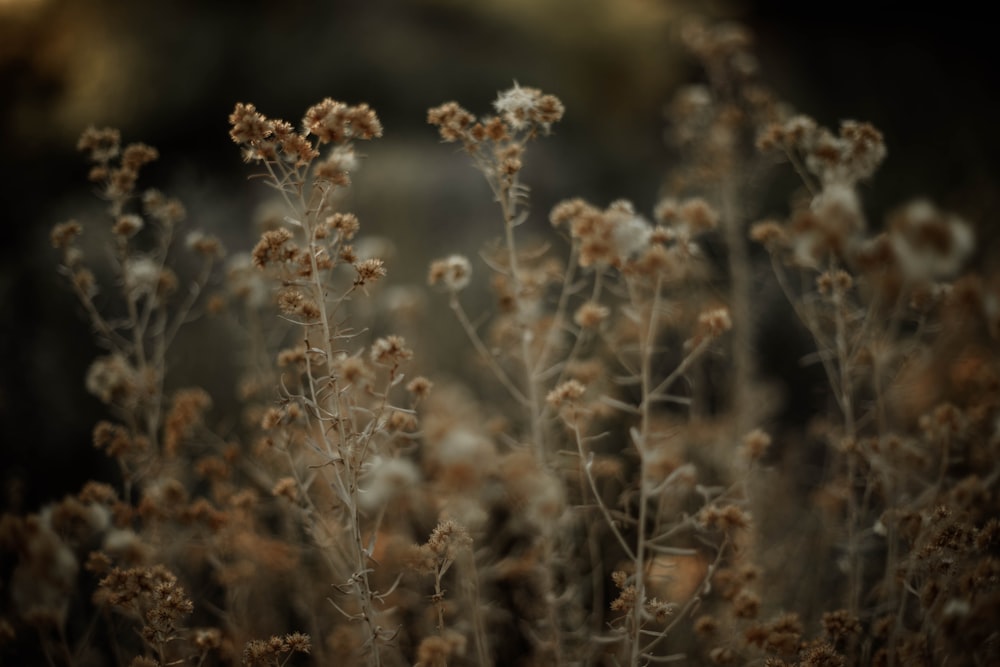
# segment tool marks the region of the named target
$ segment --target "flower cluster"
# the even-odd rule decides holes
[[[887,152],[882,134],[870,124],[850,120],[842,122],[837,136],[825,128],[818,126],[810,117],[796,116],[780,124],[776,123],[768,126],[758,139],[758,146],[762,151],[775,152],[793,161],[801,160],[810,173],[817,177],[824,186],[831,184],[851,185],[871,177],[886,157]]]
[[[270,119],[262,114],[251,104],[238,103],[229,118],[231,127],[230,136],[234,142],[242,146],[244,158],[247,162],[283,163],[297,170],[310,166],[320,156],[319,145],[334,144],[326,158],[316,166],[314,177],[319,181],[342,187],[350,184],[350,172],[357,166],[357,159],[349,143],[353,140],[368,140],[382,136],[382,125],[374,111],[364,104],[352,106],[328,98],[308,109],[302,121],[303,130],[300,134],[286,121]],[[310,136],[316,137],[316,145],[310,140]]]
[[[553,123],[558,122],[564,114],[564,108],[560,100],[552,95],[544,94],[536,88],[522,87],[516,84],[512,88],[500,93],[493,106],[499,115],[487,117],[480,120],[454,102],[449,102],[429,110],[427,119],[430,124],[438,127],[442,139],[447,142],[462,142],[468,151],[474,153],[482,142],[491,142],[496,145],[509,144],[520,134],[532,136],[538,133],[548,134]],[[517,159],[512,153],[508,159]]]
[[[670,106],[669,134],[684,162],[665,179],[651,212],[622,199],[600,206],[567,194],[534,236],[524,169],[531,142],[549,133],[565,112],[557,97],[515,83],[479,118],[452,101],[427,112],[442,140],[462,146],[491,189],[498,211],[497,239],[480,251],[449,248],[430,264],[426,283],[440,289],[470,347],[461,351],[437,322],[426,322],[427,289],[388,283],[389,243],[365,237],[358,217],[340,208],[360,162],[353,144],[381,136],[382,125],[372,108],[326,99],[307,109],[298,127],[238,103],[230,116],[230,136],[275,195],[258,209],[256,237],[216,275],[222,244],[203,231],[182,229],[184,206],[156,190],[139,190],[137,177],[158,152],[145,144],[124,144],[117,130],[88,128],[79,142],[110,210],[104,232],[107,267],[86,263],[94,229],[73,220],[54,226],[49,240],[101,346],[80,387],[101,401],[92,444],[117,465],[117,486],[97,482],[25,516],[0,515],[0,661],[65,663],[290,665],[294,663],[391,665],[655,663],[802,665],[996,663],[1000,592],[998,496],[1000,424],[1000,293],[994,276],[961,273],[979,258],[972,223],[918,199],[869,226],[862,188],[887,156],[881,132],[849,120],[833,132],[777,103],[757,81],[750,34],[738,26],[688,24],[681,37],[705,67],[708,82],[683,88]],[[803,182],[785,212],[750,227],[758,192],[775,155],[788,161]],[[234,396],[194,386],[183,372],[233,368]],[[436,345],[455,377],[443,377],[421,352]]]
[[[541,93],[538,89],[521,87],[515,84],[513,88],[499,94],[494,106],[499,115],[479,119],[453,101],[428,110],[427,123],[438,127],[441,138],[446,142],[461,142],[466,151],[474,157],[478,166],[499,194],[504,192],[503,199],[518,193],[509,191],[516,190],[517,177],[523,167],[523,157],[527,140],[550,132],[552,124],[561,120],[564,110],[562,103],[554,96]]]

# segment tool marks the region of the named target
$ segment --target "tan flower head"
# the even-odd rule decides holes
[[[536,125],[542,129],[545,134],[551,130],[551,124],[560,120],[564,112],[564,107],[558,99],[551,95],[545,95],[539,90],[534,88],[522,87],[515,83],[513,87],[500,93],[493,106],[511,129],[518,131],[526,129],[532,125]]]
[[[303,126],[307,134],[315,135],[320,143],[340,143],[350,139],[370,139],[382,136],[382,126],[374,111],[365,104],[352,107],[340,102],[327,98],[308,109],[303,120]]]
[[[265,116],[257,111],[254,105],[250,104],[237,103],[234,110],[229,117],[231,127],[230,136],[236,144],[244,144],[263,140],[272,134],[272,126]]]
[[[412,358],[412,350],[406,347],[405,341],[401,336],[391,335],[384,338],[377,339],[373,345],[370,352],[371,360],[375,363],[386,365],[395,365],[401,362]]]
[[[386,270],[384,267],[384,263],[381,259],[371,258],[362,261],[356,264],[357,277],[354,284],[360,286],[369,284],[378,280],[386,275]]]
[[[442,139],[446,142],[454,142],[466,137],[468,130],[476,121],[474,116],[454,102],[449,102],[428,111],[427,122],[438,127]]]
[[[69,247],[82,232],[82,227],[77,221],[74,220],[58,224],[53,227],[50,236],[51,242],[54,248],[61,249],[65,249]]]
[[[428,277],[428,282],[431,286],[441,284],[448,290],[454,292],[462,290],[469,284],[471,277],[471,264],[466,257],[459,255],[453,255],[444,259],[434,261],[431,265]]]

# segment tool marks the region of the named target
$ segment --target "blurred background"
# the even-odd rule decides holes
[[[664,109],[678,86],[702,79],[697,63],[679,45],[680,23],[689,18],[742,21],[755,35],[762,79],[786,102],[830,127],[847,118],[872,121],[886,136],[890,156],[864,195],[871,220],[918,194],[971,220],[983,237],[979,261],[988,261],[995,246],[1000,152],[993,28],[954,2],[931,13],[875,14],[866,3],[700,2],[693,0],[514,0],[198,1],[0,0],[0,167],[4,237],[0,247],[0,396],[2,508],[32,510],[50,498],[77,491],[87,476],[114,477],[90,442],[90,430],[104,410],[83,388],[84,372],[97,352],[80,309],[55,273],[56,257],[47,240],[51,225],[72,217],[103,225],[102,206],[86,181],[87,165],[73,147],[87,124],[118,126],[126,142],[143,141],[160,149],[162,159],[145,170],[139,187],[156,187],[185,201],[191,222],[221,236],[231,252],[250,249],[257,238],[252,219],[267,190],[246,178],[251,172],[228,137],[227,117],[236,101],[253,102],[264,114],[297,123],[308,106],[328,96],[350,103],[368,102],[384,121],[385,138],[359,148],[367,155],[348,203],[368,233],[391,238],[396,254],[387,260],[392,284],[423,283],[428,261],[448,253],[472,250],[499,231],[488,189],[466,160],[424,123],[427,108],[454,99],[474,113],[487,113],[497,92],[516,82],[558,95],[568,110],[553,136],[530,149],[525,177],[532,187],[533,224],[544,225],[548,210],[558,200],[580,195],[602,206],[622,196],[649,214],[674,156],[664,139]],[[211,375],[213,359],[195,354],[187,363]]]

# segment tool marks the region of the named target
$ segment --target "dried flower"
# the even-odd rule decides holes
[[[581,305],[574,315],[574,322],[583,329],[592,329],[596,328],[610,316],[610,309],[596,302],[588,301]]]
[[[367,510],[374,511],[386,505],[420,483],[421,477],[419,470],[413,462],[404,458],[395,458],[389,459],[377,458],[371,462],[364,476],[362,487],[361,504]]]
[[[550,131],[552,123],[557,122],[561,119],[564,112],[563,104],[552,95],[544,95],[538,89],[521,87],[516,82],[513,87],[499,94],[497,99],[494,103],[494,107],[510,128],[516,131],[522,130],[531,125],[538,125],[546,134]]]
[[[743,442],[746,453],[750,460],[760,460],[771,445],[771,437],[766,433],[760,429],[755,429],[743,437]]]
[[[839,299],[853,286],[853,278],[846,272],[842,270],[824,272],[817,277],[817,288],[820,294],[830,296]]]
[[[461,553],[471,550],[473,542],[471,537],[462,525],[451,519],[447,519],[439,522],[432,532],[427,542],[412,549],[408,557],[410,566],[417,571],[424,573],[441,572],[448,569]]]
[[[466,636],[452,630],[445,630],[442,634],[429,636],[423,639],[417,649],[417,664],[421,667],[448,667],[450,659],[454,656],[460,658],[465,655],[466,647]]]
[[[652,228],[648,222],[635,214],[631,204],[627,202],[619,202],[609,207],[609,214],[612,226],[612,239],[617,255],[622,261],[633,258],[649,246]]]
[[[702,615],[695,620],[694,629],[697,635],[703,639],[709,638],[715,635],[719,629],[718,621],[714,617],[707,615]]]
[[[181,442],[190,436],[195,428],[201,421],[205,412],[212,404],[211,397],[203,390],[199,388],[178,391],[174,396],[172,405],[166,417],[164,428],[164,453],[170,456],[177,454]]]
[[[106,163],[115,158],[119,155],[121,137],[119,131],[113,128],[97,128],[90,126],[83,133],[77,143],[77,150],[89,152],[89,160],[98,163]]]
[[[117,354],[113,354],[96,358],[88,370],[86,378],[86,387],[88,391],[106,404],[119,403],[127,403],[134,400],[136,391],[139,385],[138,373],[124,356]]]
[[[298,484],[292,477],[283,477],[276,482],[271,491],[272,495],[276,497],[283,497],[295,504],[298,500]]]
[[[144,213],[167,227],[174,225],[185,218],[186,212],[182,203],[174,198],[168,198],[154,188],[144,192],[142,199]]]
[[[779,246],[786,241],[786,234],[784,228],[779,223],[772,221],[764,221],[752,225],[750,229],[750,238],[754,241],[763,245],[770,251],[774,250]]]
[[[343,103],[327,98],[308,109],[303,120],[303,126],[307,134],[314,134],[320,143],[339,143],[351,139],[361,139],[366,140],[382,136],[382,126],[374,111],[365,104],[351,107]]]
[[[361,262],[355,265],[357,276],[354,284],[360,286],[366,285],[376,281],[386,275],[386,271],[382,259],[372,258],[361,261]]]
[[[113,233],[125,237],[130,237],[135,235],[143,226],[143,221],[140,216],[133,214],[126,214],[118,217],[115,222],[112,228]]]
[[[202,651],[206,651],[219,648],[222,644],[222,634],[218,628],[198,628],[193,631],[193,639],[195,647]]]
[[[575,402],[587,392],[585,386],[575,379],[571,379],[561,384],[552,390],[547,394],[546,401],[551,407],[557,409],[570,402]]]
[[[634,608],[636,604],[638,596],[638,592],[635,585],[629,583],[629,578],[627,573],[623,571],[614,571],[611,576],[614,584],[619,590],[619,595],[612,601],[610,606],[611,610],[626,614],[630,613]]]
[[[732,601],[734,609],[734,614],[739,618],[756,618],[761,606],[761,602],[760,598],[757,594],[743,588],[736,594]]]
[[[255,639],[248,642],[245,646],[243,654],[243,663],[249,667],[264,665],[285,664],[288,660],[288,654],[298,652],[309,654],[311,647],[311,639],[309,635],[298,632],[281,636],[272,636],[266,640]]]
[[[53,247],[57,249],[66,249],[74,242],[75,238],[82,233],[82,227],[75,219],[67,222],[55,225],[51,231],[50,238]]]
[[[822,617],[822,623],[826,636],[836,643],[847,642],[853,637],[859,636],[862,631],[862,627],[860,621],[856,618],[852,617],[846,609],[841,609],[836,611],[824,613]]]
[[[433,383],[424,376],[418,376],[412,380],[406,385],[406,389],[413,395],[415,399],[421,400],[427,398],[430,392],[433,387]]]
[[[327,181],[335,186],[346,187],[351,184],[350,173],[358,166],[358,159],[352,147],[348,145],[338,145],[330,152],[325,160],[317,165],[313,174],[314,178],[319,181]]]
[[[137,299],[155,294],[160,281],[161,271],[161,265],[153,259],[148,257],[137,257],[139,258],[128,259],[123,267],[123,274],[125,286],[133,299]]]
[[[554,227],[558,227],[572,223],[572,221],[586,215],[600,214],[599,210],[589,204],[580,198],[577,198],[561,202],[554,207],[550,214],[550,222]]]
[[[352,356],[342,355],[336,359],[334,365],[342,379],[349,384],[367,386],[372,382],[374,375],[372,370],[360,356]]]
[[[471,265],[468,259],[460,255],[453,255],[444,259],[435,261],[431,263],[428,279],[430,285],[442,284],[448,290],[454,292],[462,290],[469,284],[471,277]]]
[[[727,331],[732,328],[732,322],[730,318],[728,309],[723,307],[703,311],[699,316],[698,321],[697,336],[700,338],[717,338]]]
[[[269,263],[277,261],[287,261],[294,253],[294,244],[288,243],[292,237],[291,232],[283,227],[275,230],[264,232],[261,239],[252,251],[252,259],[253,265],[259,268],[265,268]]]
[[[959,270],[974,248],[975,238],[969,225],[956,216],[941,212],[930,202],[919,200],[908,205],[891,216],[888,224],[891,246],[905,277],[915,281],[932,281],[950,277]]]
[[[709,506],[701,510],[698,516],[701,523],[707,527],[725,532],[730,532],[734,530],[748,528],[750,524],[750,516],[741,508],[735,505],[728,505],[721,507]]]
[[[221,258],[224,254],[224,250],[222,245],[218,238],[214,236],[208,235],[203,232],[197,230],[189,233],[185,240],[186,246],[190,249],[206,258]]]
[[[469,128],[476,121],[474,116],[454,102],[450,102],[428,110],[427,123],[438,126],[442,139],[447,142],[454,142],[465,138]]]
[[[237,103],[234,110],[229,117],[231,127],[230,136],[236,144],[246,144],[263,141],[273,133],[272,125],[268,119],[258,112],[253,104]]]
[[[377,339],[373,344],[371,348],[370,355],[371,360],[375,363],[383,365],[396,365],[403,361],[409,360],[413,355],[412,350],[406,347],[405,341],[401,336],[391,335],[386,337]]]

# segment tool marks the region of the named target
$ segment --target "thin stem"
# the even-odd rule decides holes
[[[578,333],[575,339],[573,346],[562,363],[558,378],[554,384],[557,386],[565,380],[568,372],[570,363],[577,358],[580,350],[583,346],[590,338],[587,334],[587,330],[583,330]],[[595,278],[590,298],[590,301],[598,302],[602,291],[603,281],[603,272],[599,270],[595,273]]]
[[[640,328],[639,340],[641,361],[640,368],[642,399],[639,407],[641,412],[639,436],[635,444],[640,459],[638,510],[636,546],[634,552],[636,596],[633,611],[633,638],[630,661],[631,667],[638,667],[642,651],[639,631],[642,627],[645,601],[645,567],[647,500],[648,490],[646,482],[647,467],[649,462],[646,449],[648,445],[651,424],[652,368],[652,360],[658,328],[659,316],[660,293],[662,278],[658,275],[652,294],[652,300],[647,315],[648,319],[646,329]],[[638,299],[633,285],[630,280],[629,289],[633,304],[638,305]]]
[[[574,423],[572,427],[581,461],[582,467],[598,508],[603,515],[608,526],[630,560],[636,561],[635,554],[616,525],[615,521],[604,502],[598,489],[591,468],[592,454],[585,452],[582,435],[578,425]]]
[[[811,335],[819,353],[818,358],[822,365],[831,388],[839,402],[840,391],[837,371],[827,356],[823,352],[826,346],[821,330],[812,313],[808,312],[800,303],[795,293],[788,282],[788,278],[783,268],[773,253],[770,256],[772,268],[777,281],[788,302],[792,307],[801,323],[806,327]]]
[[[473,627],[473,634],[479,666],[486,667],[491,667],[493,662],[489,655],[489,642],[479,598],[478,577],[475,562],[475,555],[470,551],[460,556],[459,567],[467,571],[463,573],[462,579],[472,615]]]
[[[682,360],[669,375],[654,388],[650,391],[647,402],[654,402],[662,397],[672,384],[678,380],[687,370],[708,348],[713,339],[707,336],[702,338],[699,342]]]
[[[519,404],[528,405],[528,399],[513,382],[496,360],[493,354],[488,350],[475,330],[474,326],[469,320],[458,298],[457,293],[450,294],[449,305],[455,314],[467,336],[483,360],[487,363],[498,380]]]
[[[111,348],[123,351],[130,345],[129,340],[116,331],[107,321],[96,308],[91,297],[84,292],[73,278],[69,268],[64,265],[60,268],[68,278],[72,290],[86,311],[91,325],[100,333]]]
[[[817,195],[817,187],[813,182],[809,175],[807,170],[798,155],[794,149],[786,148],[785,153],[793,167],[811,196],[814,197]]]
[[[541,421],[542,412],[540,391],[535,375],[536,363],[532,356],[533,335],[526,317],[526,309],[522,301],[523,283],[514,234],[514,228],[516,224],[516,202],[515,195],[517,185],[516,175],[511,182],[500,185],[500,203],[504,220],[505,237],[511,276],[513,280],[515,297],[521,328],[521,353],[528,395],[527,407],[532,436],[532,449],[543,468],[548,468],[546,449]]]
[[[579,242],[574,238],[570,251],[566,273],[563,277],[563,282],[555,312],[552,319],[553,324],[546,332],[541,350],[538,356],[536,365],[531,374],[536,377],[543,372],[548,363],[548,358],[561,323],[565,320],[567,307],[575,272],[579,250]],[[574,346],[566,361],[572,360],[580,339],[578,336]]]
[[[844,418],[845,436],[852,437],[856,434],[855,418],[851,394],[850,363],[848,348],[844,302],[844,294],[837,288],[834,293],[835,342],[837,357],[840,392],[838,398]]]
[[[319,312],[319,325],[322,331],[321,349],[325,357],[332,389],[324,402],[328,407],[324,409],[330,414],[338,435],[337,449],[339,458],[344,463],[346,476],[345,510],[350,519],[350,530],[355,572],[349,577],[358,594],[362,620],[365,624],[371,648],[370,663],[376,667],[382,665],[379,644],[379,629],[373,604],[373,594],[368,575],[368,553],[363,541],[357,484],[363,460],[356,460],[349,446],[350,440],[345,424],[350,413],[342,403],[343,397],[337,375],[331,371],[335,357],[333,345],[334,333],[331,327],[331,315],[328,311],[326,288],[317,262],[315,248],[316,211],[322,210],[329,189],[321,189],[316,207],[310,207],[302,196],[301,183],[297,189],[297,203],[293,203],[283,180],[277,176],[272,163],[266,162],[267,169],[290,211],[299,216],[308,247],[311,286]],[[321,429],[327,453],[333,455],[333,447],[327,438],[325,429]],[[312,400],[317,407],[321,404],[313,386]],[[307,331],[311,325],[303,325]]]
[[[188,295],[175,314],[171,323],[164,336],[166,346],[169,347],[180,329],[187,321],[188,316],[201,293],[202,289],[208,282],[214,262],[211,257],[206,257],[202,264],[201,270],[194,282],[189,285]]]
[[[701,596],[696,593],[690,597],[674,615],[673,620],[661,631],[656,638],[644,647],[644,652],[649,654],[660,642],[664,641],[680,622],[688,617],[695,605],[701,603]],[[708,567],[699,587],[699,591],[704,590],[714,575],[720,564],[729,544],[728,535],[719,547],[714,560]]]

